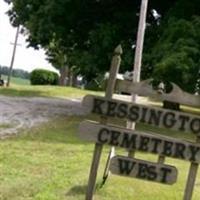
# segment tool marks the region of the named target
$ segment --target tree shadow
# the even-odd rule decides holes
[[[66,196],[73,196],[82,195],[86,193],[87,186],[85,185],[78,185],[76,186],[75,186],[71,188],[70,189],[66,194]]]

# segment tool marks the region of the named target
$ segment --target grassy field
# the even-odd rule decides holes
[[[30,85],[30,81],[28,79],[24,79],[16,77],[11,77],[11,84],[24,85]],[[2,79],[7,80],[7,76],[3,75],[2,74]]]
[[[22,133],[20,136],[5,140],[0,142],[0,199],[5,200],[83,200],[85,193],[90,165],[93,152],[94,145],[80,141],[76,135],[78,125],[83,119],[83,117],[69,117],[64,119],[58,119],[28,131]],[[166,163],[176,166],[179,171],[177,183],[171,186],[160,184],[147,182],[136,179],[122,177],[114,175],[110,176],[103,188],[97,187],[95,194],[95,200],[158,200],[182,200],[182,198],[189,166],[188,162],[171,159],[167,159]],[[103,153],[97,180],[99,186],[102,180],[102,175],[109,148],[105,147]],[[193,200],[200,200],[200,173],[199,171],[194,191]],[[136,153],[136,157],[152,161],[157,160],[157,156],[149,154]],[[117,150],[117,154],[126,154],[121,148]],[[140,125],[139,128],[148,129],[148,127],[144,127]],[[164,129],[162,134],[168,134]],[[178,133],[174,133],[178,136],[183,137]],[[93,120],[96,118],[92,116]]]
[[[0,87],[0,95],[13,96],[32,97],[38,96],[39,97],[63,97],[74,98],[81,97],[87,94],[97,94],[101,95],[103,93],[99,92],[95,92],[87,90],[77,89],[79,88],[67,87],[54,86],[48,85],[42,86],[34,86],[30,85],[30,81],[26,79],[24,79],[12,77],[10,86],[9,88],[5,87]],[[3,75],[2,74],[2,78],[7,81],[7,77]]]
[[[10,84],[12,85],[8,88],[4,87],[0,87],[0,95],[13,96],[18,96],[31,97],[35,96],[46,97],[65,97],[72,98],[81,97],[87,94],[97,94],[101,95],[103,93],[99,92],[95,92],[87,90],[78,89],[78,88],[69,87],[51,86],[38,86],[24,85]]]
[[[0,200],[84,200],[85,193],[91,161],[93,153],[94,145],[80,141],[76,135],[78,125],[85,117],[69,117],[62,119],[55,119],[38,127],[32,128],[31,130],[23,131],[19,136],[0,141]],[[186,180],[189,167],[189,162],[181,161],[173,159],[166,159],[166,163],[177,167],[178,171],[178,182],[171,186],[151,182],[146,182],[138,179],[126,178],[114,175],[110,176],[102,189],[98,188],[102,181],[102,176],[109,150],[109,147],[105,147],[103,153],[97,180],[97,187],[94,198],[96,200],[166,200],[182,200]],[[12,96],[25,96],[72,97],[72,98],[81,97],[87,94],[103,94],[101,93],[82,90],[68,87],[50,86],[41,86],[21,85],[13,82],[9,88],[0,88],[0,94]],[[194,135],[184,134],[177,132],[169,132],[163,129],[160,134],[181,138],[194,140]],[[194,191],[193,200],[200,200],[200,173],[199,171]],[[136,157],[146,160],[153,161],[157,161],[157,156],[149,154],[136,153]],[[147,130],[151,132],[156,132],[159,130],[145,125],[138,124],[138,129]],[[185,110],[199,114],[199,109],[184,108]],[[121,155],[128,154],[121,149],[117,149],[117,153]],[[95,121],[96,117],[90,116]],[[8,125],[0,126],[1,129]],[[116,122],[118,124],[124,122]]]

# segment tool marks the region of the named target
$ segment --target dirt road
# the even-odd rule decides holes
[[[83,115],[87,113],[86,109],[81,106],[81,99],[69,99],[53,98],[35,97],[29,98],[31,97],[9,97],[0,95],[0,139],[19,133],[19,129],[20,130],[33,127],[56,117],[63,117],[73,115]],[[114,95],[115,98],[127,101],[131,101],[131,97],[124,95]],[[142,103],[147,104],[147,99],[141,98],[138,100]]]
[[[14,134],[18,134],[19,130],[29,128],[47,121],[52,118],[57,117],[61,117],[73,115],[82,115],[86,113],[85,109],[81,105],[81,99],[67,99],[51,98],[35,97],[31,98],[23,97],[12,97],[0,96],[0,139],[7,137]]]

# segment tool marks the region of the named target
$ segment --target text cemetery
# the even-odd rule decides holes
[[[94,122],[86,121],[81,123],[79,133],[81,138],[92,142],[96,142],[102,144],[107,144],[112,146],[116,146],[128,149],[129,150],[138,150],[166,156],[200,163],[200,144],[196,144],[184,141],[180,141],[177,139],[162,136],[156,134],[154,135],[132,130],[125,129],[108,125],[104,126]]]

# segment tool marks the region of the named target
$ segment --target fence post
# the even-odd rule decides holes
[[[188,175],[187,183],[186,186],[183,200],[190,200],[192,199],[193,191],[195,183],[195,182],[197,175],[199,164],[195,163],[191,163]],[[200,136],[197,136],[197,143],[200,143]]]
[[[86,200],[92,200],[93,198],[94,191],[96,182],[97,173],[101,156],[103,145],[96,143],[95,146],[90,172],[87,190],[86,193]],[[109,77],[105,94],[105,96],[107,99],[111,99],[114,91],[116,80],[117,75],[119,70],[119,68],[121,61],[122,48],[121,45],[118,45],[114,51],[114,55],[111,62],[111,66],[110,70]],[[102,116],[100,122],[100,123],[105,124],[107,123],[107,118],[104,116]]]

